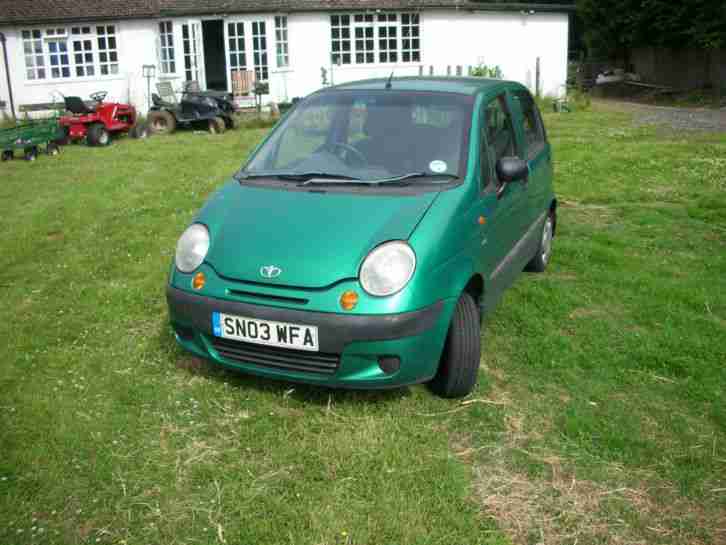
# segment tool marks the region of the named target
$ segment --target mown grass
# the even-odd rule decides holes
[[[486,323],[480,385],[464,404],[434,398],[422,387],[382,393],[343,392],[260,380],[212,368],[178,351],[168,329],[163,289],[176,237],[207,196],[237,167],[265,130],[232,131],[221,137],[187,133],[141,142],[123,140],[106,149],[69,146],[60,157],[0,165],[3,210],[0,327],[0,543],[275,543],[307,544],[442,543],[719,543],[726,539],[726,409],[723,396],[726,355],[726,137],[711,135],[678,135],[655,128],[633,128],[627,115],[595,110],[546,118],[556,152],[560,221],[554,261],[547,275],[523,275]]]

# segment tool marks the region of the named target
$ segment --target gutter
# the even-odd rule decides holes
[[[209,16],[251,13],[319,13],[364,12],[369,13],[399,11],[416,12],[432,10],[448,10],[477,12],[481,11],[488,12],[554,13],[573,14],[576,10],[575,4],[552,4],[517,2],[508,2],[504,3],[469,0],[444,1],[428,4],[394,6],[395,2],[388,2],[388,6],[379,8],[369,7],[363,8],[354,1],[343,1],[334,6],[327,5],[318,7],[308,6],[296,8],[291,1],[289,6],[277,6],[273,8],[259,8],[235,9],[232,3],[207,9],[202,8],[176,9],[172,7],[160,10],[160,17],[173,17],[178,16],[201,15]],[[382,0],[381,4],[386,3]]]
[[[7,53],[6,38],[4,33],[0,32],[0,43],[2,44],[4,61],[5,68],[8,88],[9,98],[11,110],[12,115],[15,122],[17,122],[17,119],[15,111],[14,101],[12,89],[12,85],[10,75],[9,63]]]

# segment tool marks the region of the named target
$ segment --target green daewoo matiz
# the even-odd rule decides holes
[[[416,78],[361,81],[324,89],[300,101],[275,127],[238,173],[211,197],[179,239],[167,290],[170,319],[178,342],[188,351],[228,367],[260,376],[336,387],[383,388],[427,382],[438,395],[456,397],[468,394],[475,387],[480,360],[482,318],[524,268],[543,272],[550,258],[556,223],[556,202],[552,185],[551,151],[539,112],[529,91],[517,83],[475,78]]]

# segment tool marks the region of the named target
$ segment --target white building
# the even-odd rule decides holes
[[[470,0],[274,0],[263,2],[236,0],[3,0],[0,12],[0,32],[5,34],[10,78],[15,107],[50,103],[59,100],[59,93],[84,97],[95,91],[107,90],[110,100],[133,103],[143,111],[148,103],[147,81],[142,76],[142,65],[155,65],[156,77],[151,82],[152,94],[158,80],[170,80],[176,90],[187,80],[197,80],[202,88],[231,91],[233,71],[254,70],[258,79],[269,82],[269,100],[284,101],[312,92],[324,85],[381,76],[468,74],[469,68],[482,64],[501,67],[504,78],[520,81],[535,91],[538,61],[542,95],[562,95],[566,79],[570,5],[493,3]],[[5,65],[0,55],[0,100],[9,114],[10,100]]]

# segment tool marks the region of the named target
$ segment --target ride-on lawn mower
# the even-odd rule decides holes
[[[236,126],[234,118],[235,106],[223,96],[214,96],[202,93],[186,93],[182,95],[181,103],[171,102],[171,96],[164,100],[158,94],[152,94],[153,105],[147,116],[149,129],[152,133],[167,134],[172,133],[179,126],[203,128],[214,134],[219,134]]]
[[[89,95],[95,102],[94,108],[89,108],[79,97],[73,96],[64,97],[65,109],[74,115],[66,116],[61,116],[59,122],[64,132],[66,142],[85,138],[89,146],[105,146],[110,143],[112,134],[128,132],[132,138],[145,138],[148,134],[148,128],[137,123],[137,112],[133,106],[125,104],[104,102],[107,92],[103,91]]]

